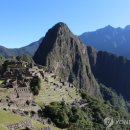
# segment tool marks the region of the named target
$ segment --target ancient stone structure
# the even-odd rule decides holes
[[[51,130],[51,128],[49,127],[43,127],[45,128],[41,128],[41,130]]]
[[[15,124],[11,124],[7,126],[8,130],[14,130],[25,129],[32,130],[36,130],[33,125],[31,120],[24,120],[26,121],[22,121],[20,122]],[[41,130],[51,130],[51,129],[48,125],[48,127],[41,128]]]
[[[11,100],[15,101],[14,100],[16,101],[21,100],[26,100],[24,101],[28,100],[32,100],[33,96],[31,92],[30,87],[16,87],[18,88],[13,87],[15,88],[10,88],[9,90],[10,92],[10,96]]]
[[[16,100],[16,101],[20,99],[21,100],[23,99],[32,100],[32,94],[30,88],[30,82],[33,77],[45,78],[44,77],[44,70],[33,64],[34,65],[29,65],[27,62],[14,60],[6,60],[3,65],[4,71],[2,76],[5,80],[5,84],[1,86],[7,88],[8,88],[10,93],[10,96],[13,101]]]
[[[27,128],[31,130],[35,130],[35,129],[32,124],[31,120],[25,120],[27,121],[18,122],[20,123],[12,124],[7,126],[8,130],[12,130],[25,129]]]

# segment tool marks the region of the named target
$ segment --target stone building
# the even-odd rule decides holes
[[[6,60],[4,63],[4,65],[8,68],[25,68],[29,65],[28,62],[23,61],[11,60]]]
[[[31,130],[35,130],[34,126],[33,125],[31,120],[25,120],[27,121],[22,121],[18,123],[9,125],[7,126],[8,130],[16,130],[21,129],[22,130],[26,129]]]
[[[13,101],[17,101],[22,100],[20,101],[26,102],[27,100],[31,101],[33,98],[33,94],[31,92],[30,88],[29,83],[24,82],[26,83],[20,83],[16,80],[14,81],[10,83],[9,83],[7,87],[9,88],[10,96],[11,100]]]
[[[24,102],[28,100],[32,100],[33,96],[33,95],[30,89],[30,83],[32,78],[35,77],[42,78],[43,80],[44,76],[44,71],[43,69],[38,67],[37,65],[33,64],[31,65],[24,61],[10,60],[8,60],[3,63],[3,65],[4,71],[2,77],[3,77],[5,81],[5,85],[6,89],[7,87],[10,93],[10,97],[12,101],[18,101],[20,100]]]

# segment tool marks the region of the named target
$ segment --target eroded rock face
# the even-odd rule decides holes
[[[129,60],[122,56],[117,56],[113,54],[103,51],[97,51],[93,48],[91,47],[87,47],[88,51],[89,58],[92,70],[94,75],[98,80],[100,82],[107,86],[112,88],[116,90],[119,93],[117,94],[121,94],[126,100],[130,100],[130,93],[129,95],[130,87],[130,60]]]
[[[77,87],[83,88],[87,88],[90,94],[99,94],[99,92],[98,85],[92,73],[90,68],[87,50],[85,45],[81,42],[79,38],[72,33],[69,29],[66,24],[62,23],[58,23],[47,32],[46,35],[37,51],[34,56],[34,59],[37,64],[40,64],[46,66],[51,70],[61,77],[61,79],[65,80],[66,81],[67,80],[74,83]]]

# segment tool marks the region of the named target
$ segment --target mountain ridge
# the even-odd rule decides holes
[[[130,48],[129,50],[130,46],[130,27],[128,24],[126,27],[122,28],[118,27],[119,28],[115,28],[109,25],[103,28],[99,29],[98,29],[95,31],[90,32],[86,32],[82,34],[79,36],[82,41],[87,44],[94,47],[99,50],[107,51],[115,54],[124,56],[130,59],[130,52],[129,54]]]
[[[103,51],[98,51],[92,47],[89,46],[87,47],[89,59],[91,66],[92,71],[94,75],[100,84],[101,83],[102,83],[107,86],[114,89],[119,95],[121,94],[126,100],[130,100],[129,91],[130,79],[129,81],[130,73],[130,60],[122,56],[117,56],[111,53],[110,53]]]
[[[18,56],[24,54],[31,56],[33,56],[40,44],[43,38],[40,38],[38,41],[30,43],[30,44],[20,48],[8,48],[0,45],[0,54],[4,56],[5,58],[9,58],[11,56]]]

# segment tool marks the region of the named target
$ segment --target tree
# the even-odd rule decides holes
[[[5,57],[2,56],[4,55],[0,55],[0,65],[5,61]]]
[[[24,54],[20,56],[18,56],[15,58],[19,61],[24,61],[29,63],[33,63],[34,62],[32,58],[29,56]]]
[[[37,77],[33,77],[30,84],[31,89],[33,93],[33,95],[38,95],[41,88],[41,79]]]

